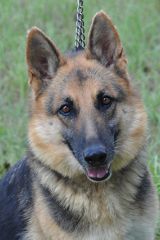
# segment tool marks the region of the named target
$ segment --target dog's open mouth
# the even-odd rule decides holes
[[[99,182],[104,180],[108,180],[111,176],[112,172],[111,171],[111,164],[107,165],[99,167],[93,167],[89,166],[86,170],[87,177],[91,180],[94,181]]]

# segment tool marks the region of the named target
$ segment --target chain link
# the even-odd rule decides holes
[[[85,47],[85,37],[84,22],[83,7],[83,0],[77,0],[78,5],[77,10],[76,28],[75,46],[76,50],[84,49]]]

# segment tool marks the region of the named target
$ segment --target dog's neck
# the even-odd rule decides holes
[[[91,191],[100,191],[101,188],[105,188],[103,187],[108,184],[106,183],[108,182],[96,183],[89,181],[87,177],[83,174],[73,177],[75,178],[70,178],[67,176],[65,176],[58,172],[52,169],[47,165],[42,162],[42,161],[35,157],[33,153],[30,150],[29,153],[28,157],[29,161],[29,164],[34,173],[33,175],[39,183],[52,191],[53,186],[58,186],[59,184],[63,186],[64,184],[64,188],[71,188],[75,194],[79,189],[80,191],[81,192],[91,194]]]
[[[83,196],[87,198],[93,196],[93,199],[96,195],[99,198],[101,198],[105,190],[106,194],[112,188],[122,188],[122,192],[125,187],[126,182],[131,182],[135,187],[138,186],[142,178],[147,170],[146,165],[143,160],[143,155],[142,157],[140,153],[134,161],[131,161],[129,165],[117,172],[113,172],[112,176],[109,181],[105,181],[100,183],[96,183],[89,181],[87,177],[83,174],[79,176],[72,178],[65,176],[52,169],[44,163],[37,159],[30,150],[28,156],[30,166],[33,171],[33,176],[38,184],[46,189],[54,196],[58,196],[60,201],[66,199],[70,203],[69,199],[75,202],[75,199],[71,199],[75,196]],[[136,195],[136,189],[135,192]]]
[[[62,183],[67,187],[71,186],[72,189],[77,192],[77,187],[82,190],[81,191],[81,192],[88,193],[88,189],[91,191],[99,191],[105,187],[106,187],[111,184],[110,183],[114,184],[115,182],[119,181],[119,185],[122,180],[122,176],[124,178],[131,174],[132,173],[138,174],[139,176],[143,175],[143,174],[146,169],[146,164],[144,160],[144,156],[140,152],[137,156],[136,158],[131,161],[130,161],[128,165],[122,169],[118,171],[113,173],[113,175],[109,181],[106,181],[98,183],[92,182],[83,174],[70,178],[67,176],[65,176],[51,168],[43,162],[36,157],[33,152],[29,149],[27,153],[28,159],[29,159],[29,163],[33,171],[36,178],[39,179],[40,183],[45,186],[49,188],[49,183],[46,182],[51,182],[55,183],[52,186],[55,184],[62,184]],[[138,172],[135,172],[136,168]]]

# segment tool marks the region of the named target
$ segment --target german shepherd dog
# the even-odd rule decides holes
[[[158,198],[146,162],[147,119],[143,104],[137,91],[133,86],[127,71],[127,60],[117,31],[111,20],[102,10],[94,17],[89,34],[88,44],[86,49],[66,55],[62,55],[51,40],[38,28],[34,27],[28,32],[26,54],[31,91],[30,102],[30,115],[28,135],[29,147],[25,158],[16,164],[1,181],[0,186],[0,240],[112,240],[154,240],[156,222],[158,211]]]

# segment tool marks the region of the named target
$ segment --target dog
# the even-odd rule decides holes
[[[72,52],[63,56],[55,45],[40,29],[33,27],[29,32],[27,38],[26,55],[31,93],[29,106],[28,147],[26,156],[14,166],[10,170],[2,179],[0,183],[0,240],[7,240],[117,240],[154,240],[158,209],[158,198],[146,161],[147,118],[142,101],[137,90],[133,85],[127,70],[127,60],[116,28],[109,17],[101,10],[93,19],[86,49]]]

